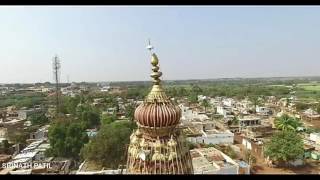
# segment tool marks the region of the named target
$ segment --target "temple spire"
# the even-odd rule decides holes
[[[152,69],[153,73],[152,71],[151,76],[153,79],[154,86],[155,85],[159,85],[161,80],[160,79],[161,75],[162,77],[162,72],[159,71],[159,65],[158,67],[159,61],[157,55],[153,52],[151,51],[155,48],[151,45],[150,39],[148,39],[148,44],[146,48],[150,51],[151,55],[151,59]]]
[[[156,101],[159,102],[166,102],[168,99],[164,91],[161,86],[161,82],[160,77],[162,76],[162,72],[160,71],[159,70],[159,60],[156,54],[153,52],[151,51],[155,48],[151,45],[149,38],[148,43],[148,44],[146,48],[150,51],[151,55],[151,59],[152,71],[151,75],[150,75],[153,80],[153,86],[151,91],[148,95],[146,99],[147,101],[152,102]]]
[[[192,161],[188,147],[181,135],[180,129],[176,128],[180,122],[181,114],[181,109],[172,102],[170,100],[166,95],[163,88],[162,89],[160,78],[162,74],[159,70],[159,60],[155,53],[150,51],[153,49],[149,39],[149,43],[147,47],[151,54],[151,58],[153,85],[151,90],[147,96],[144,102],[137,107],[134,113],[134,118],[139,128],[130,137],[130,144],[128,150],[127,169],[127,173],[132,174],[192,174],[193,170]]]

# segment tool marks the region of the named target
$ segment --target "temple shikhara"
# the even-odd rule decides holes
[[[151,56],[152,71],[151,76],[153,79],[153,85],[152,89],[145,99],[144,102],[137,107],[134,114],[135,120],[138,126],[137,130],[130,136],[130,144],[128,149],[127,168],[127,173],[132,174],[193,174],[192,160],[190,154],[188,146],[187,148],[186,140],[182,134],[181,130],[176,126],[179,124],[181,116],[181,109],[173,103],[166,95],[162,87],[160,78],[162,74],[159,70],[159,61],[157,55],[151,51]],[[149,44],[148,48],[150,51],[154,48]]]

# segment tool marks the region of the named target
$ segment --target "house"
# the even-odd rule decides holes
[[[253,106],[252,102],[246,99],[245,99],[241,101],[236,103],[235,106],[238,111],[242,114],[246,115],[249,114],[250,111],[252,110]]]
[[[110,90],[110,86],[104,86],[99,90],[102,92],[108,92]]]
[[[241,144],[246,150],[250,150],[253,155],[256,156],[264,158],[263,147],[263,145],[264,143],[262,138],[254,138],[246,137],[246,136],[242,134],[236,133],[234,139],[235,137],[235,142]]]
[[[112,114],[116,113],[117,108],[108,108],[106,113],[112,115]]]
[[[242,117],[239,117],[239,123],[240,127],[255,126],[260,125],[261,123],[261,119],[260,117],[250,116],[246,116]]]
[[[191,129],[190,128],[191,133],[189,134],[187,134],[187,140],[194,143],[214,144],[233,144],[234,140],[234,134],[227,130],[228,131],[219,131],[215,129],[206,131],[198,131],[198,132]]]
[[[315,143],[320,145],[320,133],[310,133],[310,140],[314,142],[315,142]]]
[[[245,168],[246,170],[239,171],[240,169],[240,165],[222,152],[212,147],[208,148],[202,148],[194,149],[190,150],[194,172],[194,174],[241,174],[239,173],[249,174],[250,167],[248,166],[241,166],[241,168]]]
[[[205,113],[200,113],[202,112],[195,111],[189,107],[182,104],[180,104],[179,107],[181,108],[182,112],[182,116],[181,118],[182,122],[187,121],[206,121],[210,119]]]
[[[89,138],[95,137],[97,134],[98,133],[97,129],[87,129],[86,132]]]
[[[42,127],[35,132],[31,133],[30,135],[30,139],[39,140],[44,140],[48,138],[48,130],[50,126],[51,125],[46,125]]]
[[[263,124],[259,125],[253,126],[248,126],[245,128],[241,130],[241,132],[246,134],[247,137],[254,138],[262,138],[269,137],[273,134],[274,130],[271,124]]]
[[[98,106],[102,104],[104,100],[104,98],[94,98],[93,101],[92,105],[94,106]]]
[[[228,130],[217,130],[215,127],[215,123],[211,121],[205,121],[203,122],[193,122],[183,123],[184,129],[185,130],[183,130],[187,137],[187,140],[194,143],[215,144],[233,144],[233,133]]]
[[[231,107],[220,105],[218,105],[217,108],[217,113],[224,116],[225,117],[227,117],[227,115],[231,115],[232,109]]]
[[[231,98],[226,98],[228,99],[223,99],[222,101],[223,105],[229,107],[233,107],[235,104],[235,100]]]
[[[259,115],[267,116],[272,114],[272,112],[269,108],[261,106],[256,106],[256,113]]]
[[[0,127],[0,143],[3,141],[8,139],[8,132],[7,128],[3,127]]]
[[[31,115],[42,111],[43,110],[39,107],[39,108],[23,109],[17,111],[17,118],[23,120],[25,120]]]
[[[35,141],[30,144],[20,152],[11,159],[13,160],[9,162],[12,164],[19,163],[26,163],[36,161],[41,161],[45,160],[45,156],[44,154],[47,149],[50,148],[50,144],[43,140],[38,140],[36,141]]]
[[[313,109],[310,108],[306,110],[302,113],[302,117],[308,120],[319,120],[320,118],[320,114],[313,110]]]
[[[199,100],[197,101],[201,101],[200,102],[204,100],[209,99],[207,96],[199,95],[198,95],[197,99]]]

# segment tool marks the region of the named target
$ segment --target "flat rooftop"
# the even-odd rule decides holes
[[[230,162],[224,157],[222,152],[212,147],[208,148],[201,148],[190,150],[191,155],[192,159],[193,165],[195,172],[215,171],[216,171],[225,167],[235,166],[236,164]]]

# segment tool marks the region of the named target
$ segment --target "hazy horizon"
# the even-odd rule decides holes
[[[318,50],[320,46],[320,37],[318,33],[320,29],[320,7],[285,7],[281,6],[257,7],[231,6],[191,7],[157,7],[151,6],[135,7],[103,6],[77,7],[64,6],[43,7],[1,6],[0,11],[0,18],[2,25],[0,32],[0,47],[2,51],[0,55],[0,83],[29,83],[53,81],[52,62],[53,57],[56,53],[61,59],[61,82],[66,82],[69,75],[69,82],[149,81],[151,69],[150,60],[150,54],[146,49],[147,41],[150,37],[160,61],[160,69],[164,74],[162,79],[168,80],[238,78],[320,76],[319,68],[320,64]]]

